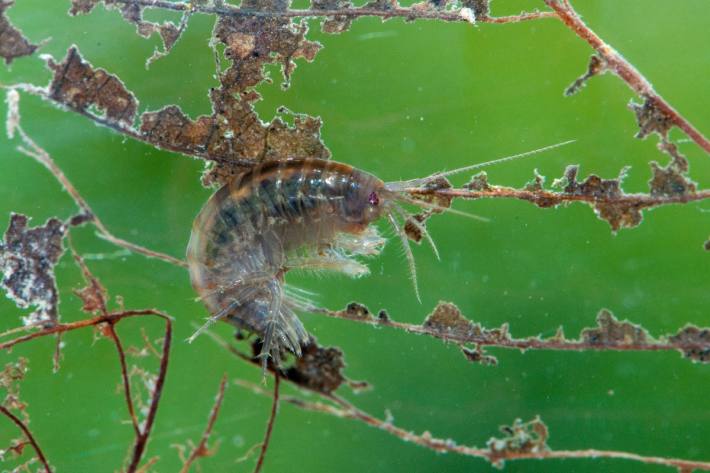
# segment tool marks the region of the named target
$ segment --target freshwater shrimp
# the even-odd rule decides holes
[[[434,242],[424,225],[407,213],[402,204],[411,204],[424,209],[457,212],[413,197],[412,192],[443,177],[535,154],[569,143],[565,142],[528,152],[407,181],[385,182],[371,174],[340,162],[318,159],[293,159],[265,162],[236,177],[213,194],[195,219],[187,251],[187,260],[192,285],[212,316],[188,341],[192,339],[217,320],[227,320],[236,326],[258,335],[262,341],[261,357],[264,370],[269,356],[279,367],[281,354],[288,351],[300,357],[302,346],[308,343],[310,337],[295,312],[315,307],[308,299],[285,284],[284,277],[291,269],[331,270],[355,277],[366,275],[370,270],[355,257],[377,255],[386,243],[374,223],[384,217],[389,221],[403,245],[415,294],[419,298],[414,258],[404,228],[407,220],[416,226],[438,255]]]

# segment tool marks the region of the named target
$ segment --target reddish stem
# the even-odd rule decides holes
[[[653,106],[669,118],[671,122],[686,133],[688,137],[692,140],[706,152],[710,155],[710,141],[662,97],[654,90],[650,82],[632,65],[619,53],[588,27],[574,9],[568,0],[543,0],[547,5],[555,12],[562,22],[580,38],[587,42],[599,55],[604,61],[606,68],[614,73],[619,77],[635,92],[640,96],[650,101]]]
[[[34,449],[46,472],[47,473],[51,473],[51,469],[45,456],[34,437],[27,426],[16,416],[4,406],[0,405],[0,412],[6,416],[19,427]]]

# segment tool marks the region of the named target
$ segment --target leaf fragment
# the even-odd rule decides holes
[[[504,467],[504,460],[510,455],[515,456],[516,454],[531,453],[541,453],[549,450],[547,443],[549,436],[549,430],[545,423],[537,416],[532,421],[524,422],[520,419],[516,419],[512,425],[508,426],[501,426],[500,430],[505,436],[501,438],[492,437],[487,443],[489,451],[488,458],[495,467],[500,468]]]
[[[488,354],[479,346],[472,348],[474,349],[463,346],[461,348],[463,354],[467,360],[471,362],[476,363],[487,366],[495,366],[499,363],[496,357]]]
[[[336,15],[325,18],[321,24],[321,28],[324,33],[337,34],[341,33],[349,29],[352,23],[352,18],[345,15]],[[347,10],[352,8],[353,6],[352,2],[345,0],[312,0],[312,8],[315,10]]]
[[[432,313],[427,316],[423,324],[423,326],[441,334],[447,334],[458,335],[464,337],[481,335],[481,327],[464,317],[458,307],[452,303],[440,301]]]
[[[51,326],[58,322],[59,317],[58,310],[59,297],[54,274],[54,267],[64,252],[63,240],[67,232],[67,227],[62,221],[51,217],[43,226],[28,228],[29,218],[24,215],[12,213],[9,226],[0,245],[0,268],[3,274],[2,284],[8,297],[20,308],[34,307],[34,311],[22,320],[27,325],[41,324]]]
[[[285,376],[296,384],[321,393],[329,394],[336,390],[343,382],[347,381],[342,372],[345,366],[342,351],[336,347],[322,347],[313,340],[310,344],[303,348],[302,356],[296,359],[293,365],[286,370]]]
[[[54,101],[83,112],[91,107],[96,108],[104,113],[104,117],[109,121],[131,126],[134,121],[138,102],[133,94],[129,92],[118,77],[109,73],[103,69],[96,69],[89,63],[84,61],[77,47],[72,45],[63,61],[57,64],[52,58],[48,62],[48,67],[55,73],[49,87],[49,95]]]
[[[14,5],[14,0],[0,0],[0,56],[4,58],[6,65],[10,65],[15,58],[32,55],[38,47],[38,45],[32,44],[22,33],[18,28],[11,24],[5,13],[5,11]]]
[[[578,78],[569,86],[565,89],[564,94],[566,96],[570,96],[575,94],[581,90],[591,78],[606,71],[606,67],[602,58],[596,54],[591,56],[586,72]]]
[[[596,318],[597,323],[597,327],[583,329],[581,333],[581,339],[586,343],[594,345],[612,346],[618,344],[623,344],[644,345],[649,341],[650,337],[647,331],[639,325],[634,324],[628,321],[619,321],[609,310],[601,309]]]
[[[639,130],[634,137],[642,139],[653,133],[657,133],[661,138],[665,139],[668,135],[668,133],[673,126],[673,122],[672,118],[662,111],[657,105],[654,99],[650,97],[645,97],[644,102],[641,104],[631,101],[628,106],[635,113],[637,123]]]
[[[569,195],[591,197],[595,200],[593,207],[596,214],[599,218],[608,222],[614,232],[622,228],[632,228],[639,225],[643,219],[642,206],[637,203],[619,200],[625,195],[621,185],[628,169],[623,167],[617,179],[603,179],[596,175],[590,175],[582,182],[577,181],[579,166],[571,165],[566,168],[563,178],[558,181],[564,183],[564,192]]]
[[[705,363],[710,363],[710,329],[706,328],[699,328],[692,325],[688,325],[680,330],[677,334],[668,337],[669,342],[674,343],[680,343],[690,345],[697,345],[693,347],[681,351],[687,359],[688,358],[694,362]]]
[[[69,11],[69,15],[75,16],[79,14],[87,14],[97,6],[100,0],[71,0],[71,7]]]
[[[696,184],[680,171],[676,165],[672,163],[664,167],[660,166],[655,160],[650,163],[653,175],[649,182],[650,194],[653,196],[664,196],[668,197],[681,196],[691,194],[696,191]]]

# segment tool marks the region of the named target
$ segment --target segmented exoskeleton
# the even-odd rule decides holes
[[[540,152],[548,148],[412,180],[386,183],[373,175],[336,161],[316,159],[274,161],[266,162],[237,177],[214,193],[195,219],[187,252],[187,258],[192,284],[212,315],[208,323],[193,335],[192,339],[211,323],[223,319],[258,335],[263,341],[262,353],[264,365],[269,354],[278,366],[280,353],[285,349],[299,356],[309,337],[294,311],[310,309],[310,302],[284,285],[284,275],[292,269],[332,270],[355,276],[367,274],[368,268],[356,260],[357,256],[378,254],[385,242],[372,223],[384,216],[388,219],[403,243],[416,293],[419,298],[414,261],[404,229],[404,222],[410,221],[436,249],[423,224],[409,216],[400,203],[413,204],[421,208],[446,210],[433,203],[413,198],[410,193],[440,177]]]

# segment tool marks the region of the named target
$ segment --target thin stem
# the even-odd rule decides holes
[[[51,473],[51,469],[47,460],[44,454],[36,440],[27,426],[16,416],[4,406],[0,405],[0,412],[8,418],[19,427],[35,451],[39,460],[42,464],[46,473]]]
[[[557,459],[596,459],[600,458],[623,459],[641,463],[659,465],[686,471],[701,470],[710,472],[710,462],[706,462],[654,456],[645,456],[622,451],[590,449],[576,450],[555,450],[548,447],[533,451],[495,450],[459,444],[452,440],[434,437],[428,432],[418,434],[395,425],[392,420],[384,420],[376,417],[357,407],[343,398],[334,394],[328,394],[312,390],[286,379],[299,389],[314,392],[329,403],[307,401],[298,397],[284,396],[283,401],[302,409],[321,413],[341,418],[353,419],[385,432],[406,442],[413,443],[427,449],[440,453],[453,453],[483,459],[498,464],[503,461],[530,459],[540,460]],[[241,380],[238,384],[248,388],[260,395],[271,396],[259,386]],[[252,362],[256,367],[259,363]]]
[[[135,411],[127,365],[125,353],[121,342],[112,324],[107,324],[107,330],[116,347],[121,368],[121,374],[125,397],[127,406],[136,437],[141,436],[141,431]]]
[[[650,82],[618,52],[586,25],[568,0],[544,0],[545,4],[553,10],[562,22],[580,38],[589,44],[603,60],[606,68],[614,73],[620,78],[635,92],[640,96],[648,100],[677,126],[686,133],[688,137],[703,149],[706,153],[710,154],[710,141],[662,97],[653,88]]]
[[[534,190],[519,189],[503,186],[491,186],[485,190],[471,190],[463,188],[437,189],[410,189],[406,190],[413,195],[433,195],[444,197],[470,199],[492,199],[497,198],[516,199],[530,202],[542,207],[553,207],[564,203],[581,202],[592,204],[615,204],[643,209],[675,204],[683,204],[710,199],[710,190],[704,190],[675,195],[630,194],[608,195],[581,194],[561,192],[554,192],[542,189]]]
[[[71,197],[79,208],[83,217],[82,221],[90,220],[98,231],[99,235],[106,240],[116,245],[151,258],[156,258],[181,267],[185,267],[188,265],[182,260],[163,253],[157,252],[117,237],[112,234],[93,211],[88,203],[81,195],[76,188],[69,180],[61,169],[54,161],[48,153],[42,148],[28,135],[24,131],[18,123],[16,129],[19,133],[22,140],[28,148],[18,147],[19,151],[35,160],[47,168],[58,181]]]
[[[258,473],[261,471],[269,445],[277,413],[279,401],[279,395],[280,377],[277,371],[273,371],[274,381],[273,400],[271,410],[263,442],[262,443],[260,453],[253,473]]]
[[[144,426],[140,434],[136,436],[132,457],[127,472],[132,473],[136,471],[148,442],[155,419],[165,380],[167,373],[172,334],[172,323],[170,317],[155,311],[152,313],[159,316],[165,320],[165,332],[158,376],[156,381]]]
[[[371,16],[387,19],[392,18],[403,18],[408,20],[427,19],[455,22],[469,22],[470,20],[458,10],[451,11],[432,9],[416,9],[401,7],[394,7],[385,9],[369,8],[309,9],[295,9],[267,11],[236,7],[227,4],[217,5],[201,5],[185,2],[172,2],[161,0],[114,0],[113,3],[163,9],[176,11],[209,14],[226,17],[246,17],[288,18],[328,17],[333,16],[352,18]],[[501,24],[506,23],[514,23],[555,17],[554,13],[536,11],[501,17],[493,17],[486,15],[475,19],[476,22]]]
[[[203,433],[199,444],[194,448],[181,468],[180,473],[188,473],[191,466],[197,459],[208,455],[209,451],[207,445],[210,435],[218,417],[221,406],[223,401],[227,383],[227,374],[225,373],[222,377],[215,401],[209,416],[207,425]]]
[[[375,326],[382,326],[389,327],[420,335],[425,335],[448,342],[453,342],[461,345],[468,344],[518,350],[522,351],[531,350],[578,351],[680,351],[685,352],[699,349],[703,350],[708,349],[708,343],[692,342],[680,338],[674,341],[668,340],[657,341],[653,340],[637,341],[632,339],[621,341],[571,340],[563,337],[541,338],[537,337],[515,338],[508,336],[501,336],[500,332],[483,329],[479,331],[446,331],[424,325],[407,323],[394,321],[390,318],[364,317],[350,313],[346,310],[338,311],[322,308],[311,308],[313,312],[334,318],[357,322]]]

